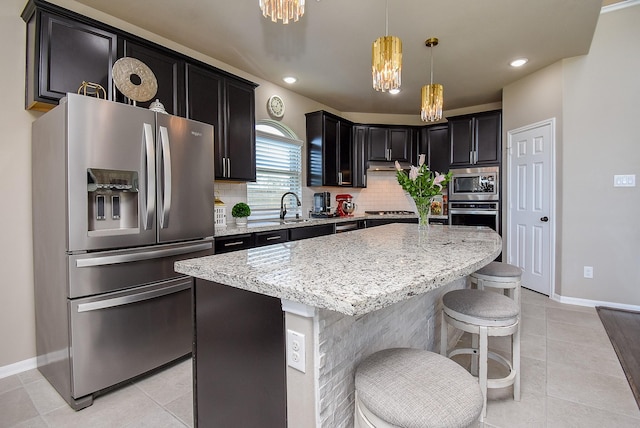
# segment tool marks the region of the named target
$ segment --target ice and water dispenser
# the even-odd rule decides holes
[[[90,236],[103,235],[137,233],[139,229],[138,213],[139,209],[138,204],[138,174],[134,171],[113,170],[90,168],[87,170],[88,214],[88,230]]]

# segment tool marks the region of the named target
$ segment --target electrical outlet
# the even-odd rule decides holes
[[[287,331],[287,365],[305,374],[306,357],[305,350],[305,335],[289,329]]]
[[[593,267],[591,266],[584,266],[584,277],[587,278],[593,278]]]

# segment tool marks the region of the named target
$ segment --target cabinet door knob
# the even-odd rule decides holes
[[[545,217],[541,217],[540,220],[540,221],[544,222],[548,222],[548,220],[549,220],[547,216],[543,216]]]

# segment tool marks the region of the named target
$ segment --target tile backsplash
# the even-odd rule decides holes
[[[303,187],[302,205],[305,216],[313,207],[313,196],[315,192],[327,191],[331,193],[332,204],[335,204],[335,195],[347,193],[352,195],[357,206],[355,214],[362,214],[369,210],[404,210],[415,211],[415,204],[409,195],[404,192],[398,183],[394,171],[378,171],[373,173],[369,173],[367,177],[367,188],[310,187]],[[247,183],[234,183],[222,181],[216,181],[214,185],[216,195],[223,201],[228,208],[226,221],[230,221],[230,210],[237,202],[246,202],[247,194]]]

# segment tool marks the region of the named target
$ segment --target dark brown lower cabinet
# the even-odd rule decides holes
[[[385,225],[395,223],[417,223],[418,219],[414,217],[410,218],[405,218],[401,219],[397,218],[391,219],[367,219],[365,220],[367,228]]]
[[[317,237],[336,233],[335,232],[335,225],[336,224],[332,223],[325,224],[312,226],[293,228],[289,230],[289,240],[292,241]]]
[[[287,427],[286,414],[286,363],[284,325],[284,316],[279,299],[202,280],[196,279],[193,298],[194,308],[194,425],[199,428],[240,427],[256,427],[283,428]]]

